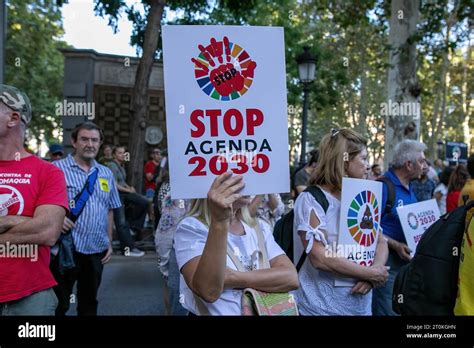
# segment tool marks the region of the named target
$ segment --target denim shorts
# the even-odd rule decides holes
[[[4,303],[0,303],[0,316],[54,316],[56,308],[58,304],[58,300],[52,288],[34,293],[24,298]]]
[[[151,198],[152,200],[155,192],[155,190],[154,189],[147,189],[145,193],[145,196],[150,200]]]

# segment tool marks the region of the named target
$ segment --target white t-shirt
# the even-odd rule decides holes
[[[440,201],[437,202],[439,207],[440,213],[440,215],[442,215],[446,214],[447,211],[446,202],[448,191],[448,189],[446,185],[442,183],[441,183],[435,188],[434,193],[435,194],[436,192],[440,192],[442,196],[441,197]]]
[[[317,269],[311,265],[308,256],[298,274],[300,283],[299,289],[293,292],[297,300],[299,311],[302,315],[371,315],[372,290],[367,295],[351,294],[352,287],[334,287],[335,281],[338,277],[333,273]],[[326,214],[320,205],[309,192],[304,192],[299,195],[294,205],[294,223],[293,232],[294,250],[294,261],[296,265],[303,252],[303,244],[297,231],[306,231],[305,237],[309,242],[307,250],[311,250],[313,243],[318,242],[331,247],[337,245],[341,204],[339,200],[327,192],[323,190],[329,204]],[[321,223],[315,229],[310,226],[310,214],[313,210]]]
[[[208,227],[194,217],[187,217],[178,224],[174,239],[174,247],[178,264],[180,270],[187,262],[196,257],[202,255],[207,239],[208,231]],[[258,240],[255,230],[243,222],[245,235],[239,236],[228,232],[228,242],[232,249],[236,255],[248,270],[253,270],[258,269]],[[209,303],[202,301],[211,315],[241,315],[241,302],[242,290],[238,289],[225,289],[218,300],[213,303]],[[259,219],[261,231],[263,232],[269,260],[285,253],[275,241],[269,225]],[[194,295],[187,285],[181,273],[180,278],[180,298],[184,308],[195,314],[199,314],[195,302]],[[227,255],[227,267],[237,270],[231,259]]]

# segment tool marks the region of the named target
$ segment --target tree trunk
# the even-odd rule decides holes
[[[385,150],[384,167],[387,168],[392,159],[394,146],[405,138],[419,139],[420,120],[419,115],[414,110],[420,109],[419,100],[420,89],[416,74],[416,43],[409,39],[416,33],[416,28],[419,18],[419,1],[407,0],[392,0],[391,5],[390,31],[389,35],[390,53],[389,61],[390,65],[388,76],[388,98],[386,119],[385,126]],[[404,107],[404,112],[402,116],[389,106],[396,104],[400,106],[405,105],[410,107]],[[413,128],[408,127],[413,124]]]
[[[468,86],[469,79],[468,75],[468,71],[471,64],[471,46],[469,41],[469,44],[466,56],[463,62],[463,74],[461,94],[461,104],[462,116],[464,120],[463,122],[464,138],[473,153],[473,146],[472,142],[473,134],[473,130],[469,128],[470,122],[470,118],[472,113],[471,102],[471,97],[472,93],[470,93]]]
[[[446,20],[447,27],[446,28],[445,47],[445,51],[443,54],[443,60],[441,70],[441,79],[436,99],[433,122],[433,133],[429,142],[429,148],[433,158],[435,158],[437,141],[442,138],[442,132],[446,116],[447,93],[449,86],[450,50],[449,46],[451,35],[451,30],[457,20],[457,13],[459,5],[459,1],[455,1],[453,5],[453,10]]]
[[[368,133],[367,126],[367,79],[366,72],[364,67],[361,73],[361,89],[360,93],[359,114],[359,118],[357,127],[360,134],[367,138]]]
[[[137,69],[134,87],[132,97],[132,118],[130,121],[130,135],[129,142],[130,162],[128,168],[128,177],[131,185],[140,193],[142,189],[144,178],[143,174],[144,164],[145,132],[148,121],[148,116],[147,112],[148,106],[148,92],[149,82],[153,66],[155,54],[158,44],[159,36],[161,32],[161,21],[166,0],[156,0],[150,2],[151,4],[147,18],[147,22],[145,32],[143,52]]]

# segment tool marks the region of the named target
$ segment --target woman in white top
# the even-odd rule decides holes
[[[249,210],[251,215],[263,220],[269,224],[272,230],[277,220],[278,221],[284,213],[285,207],[280,195],[278,193],[274,194],[257,195],[253,197],[249,206]]]
[[[182,275],[180,285],[183,305],[186,309],[195,314],[228,315],[240,315],[242,290],[248,287],[267,292],[286,292],[298,288],[298,277],[294,266],[274,240],[271,230],[267,224],[257,222],[248,212],[249,197],[237,194],[244,186],[241,176],[234,176],[230,173],[224,173],[216,178],[208,193],[208,199],[193,200],[188,216],[179,223],[175,235],[174,246],[179,267]],[[271,269],[259,269],[259,259],[258,240],[255,229],[259,228],[264,235],[266,248]],[[239,272],[227,254],[228,244],[248,271]]]
[[[442,215],[446,214],[447,210],[446,206],[446,202],[448,191],[448,185],[450,176],[454,169],[450,167],[445,167],[438,177],[440,182],[435,189],[433,193],[433,198],[435,198],[437,202],[439,207],[440,213]]]
[[[388,273],[385,265],[388,254],[387,243],[383,235],[379,236],[373,265],[369,267],[362,266],[336,254],[328,252],[329,248],[337,243],[339,225],[342,176],[363,179],[368,171],[366,140],[357,133],[349,129],[340,129],[324,136],[320,145],[320,160],[318,166],[309,179],[309,185],[319,186],[328,200],[329,206],[326,213],[320,205],[309,192],[304,192],[299,195],[295,203],[294,212],[294,258],[297,263],[304,250],[308,255],[299,272],[300,287],[295,293],[301,315],[371,315],[371,290],[373,286],[382,286],[387,279]],[[355,285],[347,287],[335,287],[335,280],[341,277],[355,279]]]

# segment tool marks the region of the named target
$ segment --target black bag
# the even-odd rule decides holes
[[[425,231],[416,249],[416,253],[410,263],[402,267],[395,280],[393,291],[392,306],[395,312],[402,315],[438,315],[452,316],[457,294],[457,286],[461,243],[465,229],[465,220],[467,211],[474,207],[474,200],[467,205],[459,207],[452,212],[444,215]]]
[[[290,260],[294,261],[293,248],[293,231],[294,213],[293,208],[292,210],[280,218],[275,224],[273,231],[273,235],[276,241],[290,259]],[[325,213],[329,207],[329,203],[326,198],[324,194],[320,188],[316,186],[308,186],[304,192],[310,192],[318,203],[322,206]],[[305,260],[307,255],[304,250],[300,258],[296,267],[298,272]]]

